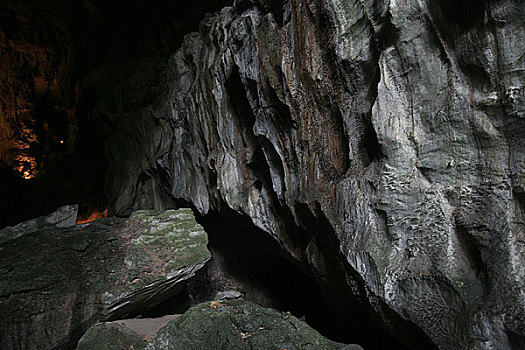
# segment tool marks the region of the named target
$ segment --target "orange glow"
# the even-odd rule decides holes
[[[36,159],[35,157],[19,155],[15,157],[18,164],[15,169],[21,176],[23,178],[27,180],[35,178],[37,174],[37,169],[36,171],[37,166]]]
[[[16,164],[13,169],[18,172],[22,178],[27,180],[35,178],[38,172],[37,169],[37,162],[34,156],[27,155],[27,153],[30,149],[32,143],[36,143],[38,142],[36,134],[34,134],[32,130],[26,127],[23,127],[22,132],[22,140],[17,140],[15,143],[15,148],[18,149],[19,154],[15,158]]]
[[[96,211],[98,210],[90,211],[85,215],[87,216],[79,217],[77,219],[76,224],[82,224],[94,221],[98,219],[105,218],[109,217],[108,216],[108,209],[107,209],[103,211]]]

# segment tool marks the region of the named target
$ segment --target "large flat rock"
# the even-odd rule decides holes
[[[0,334],[3,349],[69,349],[75,346],[81,335],[98,320],[140,315],[166,300],[184,292],[184,283],[203,267],[210,256],[206,249],[207,237],[201,226],[196,223],[189,208],[161,213],[149,212],[136,212],[131,219],[103,219],[87,224],[63,228],[54,227],[41,229],[22,235],[18,238],[0,243]]]

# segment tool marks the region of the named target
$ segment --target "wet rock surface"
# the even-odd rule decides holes
[[[187,289],[188,282],[204,266],[210,255],[206,249],[207,239],[202,227],[195,222],[192,212],[188,208],[163,212],[137,212],[129,219],[102,219],[91,223],[64,228],[50,227],[40,229],[0,243],[0,337],[3,349],[72,349],[85,331],[98,320],[146,315],[169,299],[169,307],[163,306],[166,312],[184,312],[191,302]]]
[[[243,1],[203,20],[198,33],[191,33],[169,61],[159,99],[131,121],[122,119],[108,143],[108,188],[113,210],[123,215],[143,206],[168,207],[178,202],[191,204],[201,213],[217,263],[231,266],[238,283],[249,286],[250,272],[236,267],[277,256],[315,283],[321,296],[350,323],[353,309],[362,311],[372,323],[394,335],[407,348],[519,349],[525,341],[525,268],[524,223],[525,139],[523,55],[524,2],[507,0],[471,2],[433,1]],[[269,286],[278,275],[261,268],[258,284]],[[243,240],[252,254],[232,254],[236,239]],[[371,340],[370,347],[382,348]],[[125,149],[129,157],[120,156]]]
[[[171,321],[158,331],[151,341],[145,345],[143,338],[132,331],[128,324],[114,322],[98,324],[92,327],[80,341],[78,350],[113,349],[160,349],[164,350],[173,349],[252,349],[257,350],[280,349],[306,349],[315,350],[320,349],[333,350],[337,349],[356,350],[363,349],[359,346],[338,344],[323,337],[304,322],[289,314],[270,309],[245,301],[236,300],[222,303],[216,302],[206,302],[190,308],[187,312]]]

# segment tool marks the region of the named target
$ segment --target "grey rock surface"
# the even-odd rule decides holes
[[[122,317],[135,317],[147,313],[167,300],[172,300],[170,307],[177,310],[169,310],[167,306],[163,306],[167,311],[182,312],[190,305],[185,285],[204,265],[209,258],[206,235],[188,208],[176,211],[156,212],[137,212],[129,219],[102,219],[91,223],[64,228],[49,227],[25,234],[18,238],[0,243],[0,336],[2,349],[72,349],[86,330],[98,320],[111,320]]]
[[[110,322],[102,322],[91,326],[78,342],[76,350],[97,350],[101,349],[108,350],[129,350],[133,349],[135,350],[144,349],[149,341],[153,340],[157,332],[171,321],[181,315],[167,315],[159,318],[146,318],[126,319]]]
[[[98,349],[111,350],[135,350],[144,349],[147,343],[139,335],[128,328],[114,323],[109,322],[107,323],[98,323],[89,328],[79,341],[76,350],[94,350]]]
[[[130,122],[122,120],[113,139],[108,142],[112,208],[121,215],[143,205],[168,206],[170,201],[184,201],[195,206],[204,217],[231,210],[280,244],[290,257],[327,285],[347,290],[362,305],[366,305],[374,319],[411,348],[423,346],[398,322],[405,319],[441,349],[518,349],[525,341],[525,149],[524,2],[520,0],[478,1],[347,1],[331,0],[245,1],[203,20],[199,32],[187,35],[182,47],[171,58],[165,75],[164,94],[156,103]],[[331,256],[341,257],[345,270],[335,279]],[[132,158],[119,158],[120,149],[131,150]],[[328,232],[334,232],[336,243],[327,245]],[[303,236],[293,236],[291,227],[300,228]],[[137,138],[123,138],[130,129]]]
[[[291,315],[262,307],[256,304],[244,301],[229,301],[224,303],[214,302],[202,303],[191,308],[185,313],[166,324],[151,337],[150,332],[146,335],[141,329],[148,328],[148,324],[154,324],[154,329],[167,319],[122,320],[117,322],[99,323],[89,329],[79,342],[78,350],[121,349],[176,350],[241,349],[264,350],[275,349],[302,350],[363,350],[360,346],[353,344],[349,345],[339,344],[326,339],[305,323]],[[145,336],[153,338],[146,344],[144,340]]]
[[[9,226],[0,230],[0,243],[3,242],[20,237],[23,235],[47,228],[51,228],[55,227],[60,228],[70,227],[75,225],[77,219],[78,205],[68,205],[61,207],[56,211],[48,215],[25,221],[14,226]]]

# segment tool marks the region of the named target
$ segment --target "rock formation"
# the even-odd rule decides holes
[[[206,11],[216,11],[232,2],[228,0],[195,0],[191,2],[152,0],[146,3],[142,0],[88,0],[76,1],[20,0],[0,2],[0,178],[0,228],[46,214],[61,206],[71,203],[79,203],[79,216],[83,217],[90,209],[105,210],[104,179],[106,158],[104,154],[105,138],[113,129],[117,117],[143,109],[158,97],[157,82],[167,59],[180,45],[185,34],[196,29]]]
[[[225,298],[238,296],[297,315],[333,341],[362,344],[366,349],[520,349],[525,342],[525,110],[524,73],[525,1],[517,0],[238,0],[214,14],[203,15],[232,3],[225,1],[110,1],[19,1],[0,3],[0,228],[44,213],[65,203],[103,200],[101,179],[106,170],[105,190],[113,213],[125,217],[140,209],[194,208],[208,234],[212,259],[206,264],[211,286]],[[166,252],[152,269],[161,275],[155,284],[133,289],[135,272],[142,282],[151,263],[128,231],[148,224],[175,225],[171,217],[141,212],[128,221],[116,218],[84,226],[66,227],[74,221],[75,206],[63,218],[42,218],[0,231],[0,339],[6,348],[73,347],[82,333],[98,319],[132,317],[145,308],[180,290],[175,280],[190,277],[201,264],[181,263]],[[104,303],[107,276],[115,279],[112,303]],[[131,230],[154,244],[169,238]],[[187,294],[209,292],[189,283]],[[138,252],[132,260],[124,258],[131,251]],[[149,308],[151,316],[166,312]],[[105,275],[113,268],[123,275]],[[52,325],[47,334],[41,324]],[[175,278],[166,269],[179,271]]]
[[[525,202],[524,4],[523,0],[440,1],[241,0],[202,21],[198,32],[186,36],[181,48],[170,58],[156,103],[121,119],[107,145],[108,168],[107,189],[114,213],[128,215],[137,208],[191,205],[201,214],[200,220],[210,235],[210,245],[218,270],[229,271],[234,281],[254,291],[253,298],[276,304],[299,298],[302,292],[317,297],[325,316],[366,329],[383,329],[397,338],[399,347],[454,349],[516,349],[525,343],[525,279],[524,224]],[[293,273],[305,290],[284,289],[272,295],[272,289]],[[305,319],[319,322],[321,310],[313,310]],[[362,345],[382,347],[378,339],[365,339]],[[308,312],[308,308],[297,306],[299,312]]]
[[[201,295],[192,292],[199,283],[200,275],[207,274],[204,267],[210,256],[206,248],[207,238],[201,226],[196,223],[190,210],[168,211],[163,213],[137,212],[129,219],[104,219],[88,224],[66,227],[55,227],[54,222],[33,231],[22,225],[9,229],[10,238],[3,240],[6,230],[0,231],[0,329],[1,348],[6,350],[45,349],[73,349],[84,332],[97,321],[141,316],[158,316],[158,312],[182,313],[191,305],[206,299]],[[11,235],[17,227],[23,234]]]
[[[0,243],[21,237],[21,236],[44,229],[57,228],[64,227],[62,228],[75,226],[77,219],[78,205],[67,205],[60,208],[56,211],[46,216],[40,217],[34,219],[28,220],[11,227],[11,226],[3,228],[0,232]]]
[[[79,342],[78,350],[94,350],[99,349],[116,350],[121,349],[174,350],[197,349],[235,349],[258,350],[278,349],[329,350],[362,350],[361,346],[338,344],[323,337],[317,332],[306,324],[290,314],[270,309],[266,309],[255,304],[243,301],[231,301],[226,303],[209,302],[200,304],[191,308],[183,315],[166,324],[163,328],[150,335],[136,322],[132,325],[132,320],[97,324],[90,329]]]

